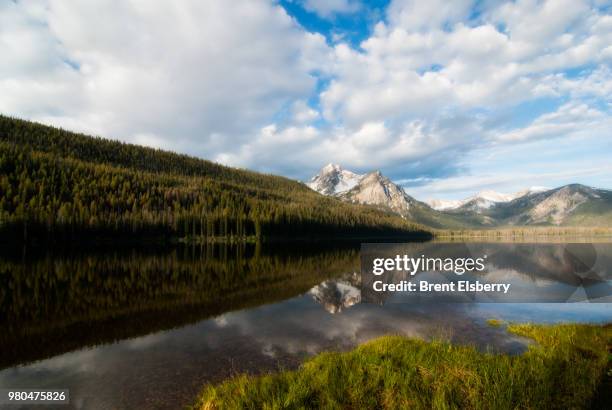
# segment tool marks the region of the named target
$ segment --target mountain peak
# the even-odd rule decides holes
[[[533,194],[538,193],[544,192],[550,190],[550,188],[541,186],[532,186],[528,188],[517,192],[516,192],[513,199],[521,198],[522,197]]]
[[[576,191],[588,192],[592,192],[596,190],[595,188],[585,185],[577,183],[573,183],[561,187],[560,189],[564,189]]]
[[[344,169],[336,164],[327,164],[307,185],[312,189],[326,195],[336,196],[346,201],[384,207],[404,216],[409,215],[409,210],[417,201],[405,193],[402,187],[395,184],[379,170],[375,170],[368,173],[360,175]]]
[[[492,190],[484,190],[479,192],[472,198],[475,199],[481,199],[492,202],[507,202],[513,198],[513,194],[506,194],[502,193]]]
[[[367,179],[382,180],[387,178],[378,170],[374,170],[376,171],[367,172],[369,173],[363,175],[363,179]]]
[[[487,209],[499,203],[504,203],[533,194],[548,191],[550,188],[539,186],[534,186],[511,194],[502,193],[492,190],[484,190],[462,200],[446,200],[434,199],[427,202],[433,208],[437,210],[451,210],[461,208],[466,208],[475,211]]]
[[[321,169],[319,172],[319,174],[324,173],[328,173],[336,171],[342,171],[343,169],[341,165],[333,163],[328,163],[328,164],[321,168]]]
[[[316,191],[325,195],[335,195],[350,190],[356,185],[357,185],[362,176],[342,168],[339,164],[329,163],[322,168],[306,185]]]

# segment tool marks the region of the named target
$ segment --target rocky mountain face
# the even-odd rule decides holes
[[[427,204],[418,200],[407,194],[403,188],[397,185],[378,171],[362,174],[354,173],[334,164],[329,164],[307,183],[309,187],[325,195],[331,195],[348,202],[367,204],[387,209],[411,220],[435,228],[470,228],[504,226],[540,225],[547,226],[612,226],[612,191],[593,188],[578,184],[573,184],[553,189],[534,187],[511,194],[504,194],[493,191],[484,191],[466,199],[453,201],[435,200]]]
[[[476,218],[477,225],[486,226],[520,226],[529,225],[558,226],[612,226],[612,191],[597,189],[578,184],[572,184],[549,190],[531,190],[509,201],[495,203],[487,208],[472,208],[464,205],[455,209],[446,211],[446,213],[461,217],[469,217]]]
[[[592,199],[596,199],[600,198],[596,191],[587,187],[576,187],[566,186],[557,190],[538,203],[534,204],[527,214],[530,222],[539,223],[551,222],[557,225],[561,224],[567,217],[581,205]]]
[[[344,169],[340,166],[335,164],[328,164],[306,184],[312,189],[325,195],[332,195],[349,202],[372,205],[389,209],[405,217],[412,217],[411,212],[414,207],[429,208],[429,206],[416,200],[407,194],[404,190],[378,171],[375,171],[360,175]]]
[[[388,208],[397,213],[403,216],[410,216],[411,208],[419,205],[417,201],[406,193],[401,187],[392,182],[378,171],[375,171],[364,175],[354,187],[347,191],[340,194],[340,198],[357,203],[375,205]]]
[[[609,226],[612,219],[612,191],[593,188],[578,184],[572,184],[543,192],[530,194],[516,199],[506,204],[501,204],[491,211],[491,216],[510,225],[573,225],[596,226]]]

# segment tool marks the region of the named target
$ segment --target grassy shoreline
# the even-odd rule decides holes
[[[461,230],[441,229],[434,229],[432,233],[435,240],[450,241],[476,241],[480,240],[495,241],[519,241],[523,240],[536,241],[549,241],[575,239],[579,240],[586,238],[590,241],[595,240],[612,241],[612,228],[606,227],[505,227],[481,229],[465,229]]]
[[[473,347],[453,345],[442,341],[429,342],[397,336],[384,336],[345,353],[322,353],[307,361],[297,370],[259,376],[240,375],[217,385],[206,386],[192,409],[263,408],[271,409],[316,408],[342,409],[347,408],[416,408],[421,409],[440,408],[503,409],[526,408],[589,408],[605,375],[610,372],[609,350],[612,343],[612,325],[561,324],[555,325],[512,324],[507,327],[508,332],[534,339],[535,343],[523,354],[515,356],[480,352]]]

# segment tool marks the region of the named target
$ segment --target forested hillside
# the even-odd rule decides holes
[[[102,236],[135,238],[153,236],[207,239],[214,237],[233,238],[284,236],[330,236],[428,235],[422,228],[394,215],[370,207],[349,204],[317,194],[299,182],[281,177],[235,169],[192,157],[100,138],[96,138],[26,121],[0,116],[0,235],[13,240],[46,239],[73,239]]]

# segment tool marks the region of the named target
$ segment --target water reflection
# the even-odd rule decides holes
[[[361,274],[354,272],[353,273],[345,274],[338,278],[331,280],[325,281],[314,287],[309,292],[315,301],[323,305],[328,312],[332,314],[339,313],[344,309],[349,308],[354,305],[361,302]]]
[[[610,244],[600,243],[553,244],[453,243],[422,243],[418,244],[367,244],[361,254],[363,267],[371,267],[374,258],[393,258],[397,255],[434,260],[464,260],[468,258],[484,260],[484,272],[468,272],[458,275],[451,271],[441,271],[441,261],[434,270],[419,269],[415,274],[400,270],[387,271],[380,276],[365,273],[363,280],[363,300],[378,303],[401,302],[423,303],[428,302],[558,302],[575,301],[612,302],[612,252]],[[418,286],[416,292],[375,292],[373,286],[375,281],[398,284],[408,281],[418,284],[422,281],[456,286],[463,282],[490,284],[510,284],[507,291],[475,292],[418,292]]]
[[[138,251],[117,251],[98,253],[73,253],[49,254],[21,259],[0,259],[0,325],[3,330],[0,334],[0,368],[47,357],[85,346],[111,342],[184,325],[226,312],[284,300],[304,292],[323,280],[355,269],[358,264],[357,244],[340,250],[302,247],[268,253],[252,246],[236,246],[211,246],[203,248],[179,248],[168,250],[157,250],[153,253]]]
[[[2,358],[5,369],[0,372],[0,387],[71,388],[71,408],[95,409],[118,408],[177,408],[191,402],[203,384],[220,380],[238,372],[262,372],[297,366],[304,358],[324,350],[344,350],[383,334],[399,334],[427,339],[446,338],[456,343],[474,344],[480,348],[517,353],[525,348],[527,341],[507,335],[503,328],[492,328],[485,323],[488,318],[521,321],[612,321],[612,313],[608,304],[452,304],[360,303],[359,253],[354,245],[341,249],[307,249],[266,251],[260,249],[192,250],[178,249],[152,254],[138,252],[51,256],[27,261],[4,260],[2,267],[2,321],[8,332],[2,336]],[[537,280],[562,282],[567,267],[585,265],[554,265],[564,253],[557,245],[538,245],[530,249],[496,244],[486,251],[496,255],[496,272],[510,272],[526,282]],[[607,245],[597,249],[597,262],[609,267],[612,246]],[[437,253],[447,252],[438,244],[419,244],[435,247]],[[22,320],[23,330],[17,326],[16,319]]]

